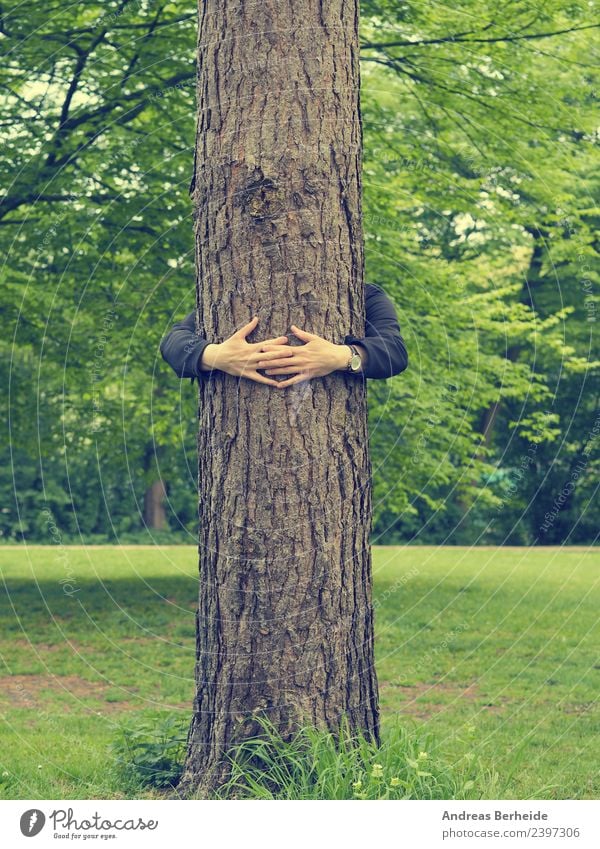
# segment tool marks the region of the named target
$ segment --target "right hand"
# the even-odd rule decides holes
[[[264,357],[262,347],[267,344],[284,345],[288,342],[288,336],[281,336],[276,338],[254,343],[246,343],[246,338],[257,326],[259,320],[256,315],[252,320],[234,332],[232,336],[221,343],[211,343],[204,348],[201,361],[201,370],[208,370],[218,369],[235,376],[241,376],[259,382],[278,387],[278,381],[258,373],[256,366]]]

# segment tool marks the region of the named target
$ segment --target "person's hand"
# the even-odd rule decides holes
[[[246,338],[256,327],[259,320],[256,315],[252,320],[234,332],[232,336],[221,343],[211,343],[204,348],[201,361],[201,370],[219,369],[235,376],[239,376],[278,387],[278,382],[257,372],[258,362],[264,355],[265,346],[269,346],[270,351],[282,348],[288,340],[287,335],[255,343],[247,343]]]
[[[264,369],[268,375],[291,374],[294,375],[286,380],[276,382],[277,387],[281,388],[316,377],[324,376],[338,369],[345,369],[351,353],[347,345],[338,345],[292,325],[291,328],[295,336],[306,344],[300,346],[276,345],[269,343],[263,343],[264,355],[256,362],[256,367]]]

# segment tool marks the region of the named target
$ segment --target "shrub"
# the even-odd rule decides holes
[[[188,720],[183,724],[180,718],[170,715],[165,718],[136,723],[134,727],[122,727],[119,738],[109,745],[109,752],[112,757],[114,770],[126,784],[141,787],[148,786],[158,788],[174,787],[180,778],[186,746]]]

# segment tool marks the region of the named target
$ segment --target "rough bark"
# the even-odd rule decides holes
[[[378,696],[373,657],[373,611],[371,601],[371,468],[368,448],[366,381],[340,372],[280,390],[215,371],[199,385],[199,602],[197,615],[196,694],[183,776],[179,786],[182,794],[206,795],[228,775],[224,753],[231,745],[260,732],[253,715],[266,714],[287,737],[303,721],[336,732],[344,714],[352,727],[379,741]],[[358,1],[278,0],[247,4],[236,0],[208,0],[200,3],[198,54],[198,119],[193,183],[197,276],[198,331],[220,342],[257,313],[261,321],[248,342],[288,333],[294,345],[291,323],[341,344],[346,333],[364,335],[363,246],[361,220],[361,127],[359,90]]]

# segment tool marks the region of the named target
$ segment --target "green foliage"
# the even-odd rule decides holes
[[[407,373],[370,390],[375,493],[375,525],[377,541],[473,542],[534,541],[540,536],[538,518],[516,498],[507,499],[493,482],[520,465],[532,418],[554,415],[553,427],[535,431],[547,466],[528,467],[526,494],[538,507],[551,503],[569,477],[559,433],[576,428],[582,441],[597,421],[598,359],[593,355],[598,273],[597,213],[589,200],[597,194],[595,96],[597,69],[582,59],[593,34],[585,6],[550,3],[536,16],[527,5],[503,9],[467,2],[446,6],[363,2],[363,117],[365,128],[365,218],[367,279],[377,279],[396,300],[411,359]],[[574,528],[578,542],[595,538],[588,523],[576,523],[595,485],[591,462],[581,476],[554,543]],[[548,464],[565,471],[543,481]]]
[[[171,714],[161,719],[140,721],[121,727],[119,738],[112,742],[108,748],[112,768],[125,785],[130,786],[165,788],[174,786],[180,778],[187,732],[180,719]]]
[[[373,466],[375,540],[428,542],[593,541],[596,533],[590,517],[598,472],[596,426],[600,385],[596,340],[598,267],[597,69],[588,58],[597,29],[586,4],[549,1],[543,7],[464,0],[451,6],[364,0],[361,4],[361,97],[364,132],[364,215],[366,280],[381,284],[395,301],[411,360],[407,372],[386,381],[370,381],[368,398]],[[112,540],[141,530],[144,492],[160,476],[167,482],[169,529],[194,534],[197,521],[196,392],[164,365],[157,347],[166,329],[194,306],[193,238],[189,194],[195,136],[194,96],[197,5],[85,1],[71,8],[15,5],[3,9],[0,32],[3,49],[0,172],[6,191],[0,198],[0,247],[5,258],[0,307],[13,329],[0,343],[2,381],[8,395],[2,416],[6,431],[0,536],[9,540],[47,540],[46,508],[67,539],[94,535]],[[532,422],[541,422],[548,411],[554,417],[548,429],[535,427],[536,455],[509,498],[506,484],[518,474],[532,442]],[[546,517],[580,465],[576,484],[545,531]]]
[[[482,798],[495,778],[493,773],[486,773],[481,764],[471,757],[464,758],[456,764],[450,765],[429,754],[431,735],[411,733],[398,721],[387,731],[380,747],[361,734],[352,732],[346,719],[342,722],[338,735],[306,725],[299,729],[289,741],[284,740],[273,723],[266,716],[256,716],[260,728],[259,735],[241,743],[230,753],[231,777],[218,791],[217,798],[233,798],[295,800],[318,799],[445,799]]]
[[[352,733],[346,719],[342,721],[339,735],[307,725],[299,728],[290,740],[284,740],[274,724],[265,716],[255,716],[259,729],[257,735],[233,747],[227,755],[232,770],[229,779],[212,796],[217,799],[414,799],[452,799],[489,797],[499,777],[493,772],[485,769],[478,758],[467,752],[455,765],[429,754],[435,743],[431,734],[411,732],[398,721],[386,731],[380,747],[360,733]],[[147,721],[121,729],[121,737],[108,746],[115,776],[130,789],[175,787],[182,771],[188,726],[171,716],[159,721]]]

